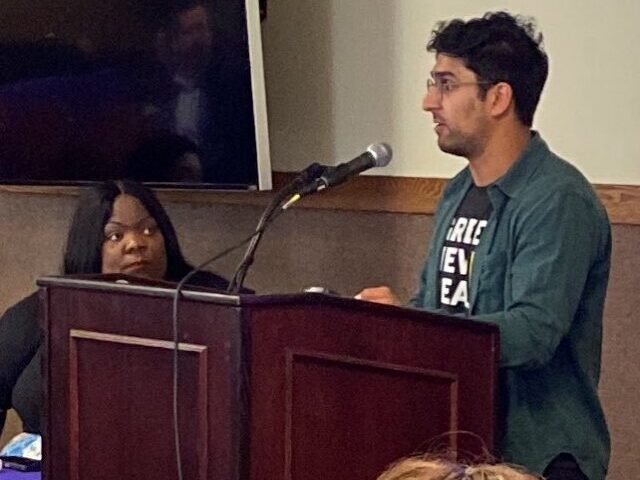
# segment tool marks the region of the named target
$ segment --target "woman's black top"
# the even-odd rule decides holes
[[[23,421],[23,429],[29,432],[40,433],[40,417],[41,395],[39,354],[37,355],[43,336],[39,323],[39,304],[37,291],[8,309],[0,319],[0,432],[4,424],[5,411],[14,407]],[[35,411],[36,415],[30,415]]]

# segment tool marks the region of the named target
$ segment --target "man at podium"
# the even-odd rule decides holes
[[[608,430],[597,394],[600,366],[603,309],[610,265],[611,238],[608,217],[590,184],[575,167],[552,153],[540,134],[532,129],[533,118],[548,72],[548,59],[532,21],[500,11],[467,21],[458,19],[438,24],[426,48],[436,56],[423,101],[423,109],[432,115],[441,151],[468,159],[468,165],[447,184],[435,215],[434,233],[417,292],[410,305],[497,324],[500,329],[500,434],[497,453],[506,461],[521,464],[550,480],[573,479],[604,480],[610,451]],[[399,299],[386,287],[364,289],[356,298],[397,305]]]

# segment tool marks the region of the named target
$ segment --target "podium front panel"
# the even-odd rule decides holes
[[[372,480],[393,460],[414,453],[447,450],[480,455],[486,450],[493,451],[494,440],[498,342],[497,328],[491,325],[480,325],[464,320],[429,318],[422,313],[392,307],[368,306],[353,300],[334,304],[278,305],[252,309],[250,317],[251,408],[253,423],[251,442],[251,480],[265,479],[312,480],[325,477],[334,480]]]
[[[176,479],[177,475],[172,409],[173,395],[172,385],[174,344],[172,330],[172,299],[170,295],[161,296],[68,286],[49,286],[42,290],[46,325],[45,350],[46,397],[44,431],[45,479],[92,479],[135,478]],[[241,348],[242,342],[238,309],[206,303],[183,300],[180,307],[179,382],[178,397],[181,453],[185,478],[205,480],[215,478],[239,479],[241,473],[246,431],[247,411],[246,395],[242,399]]]

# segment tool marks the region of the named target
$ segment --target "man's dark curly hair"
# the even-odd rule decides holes
[[[500,82],[507,82],[513,90],[516,112],[520,121],[527,126],[531,126],[537,105],[548,74],[548,58],[542,47],[542,35],[536,33],[536,26],[533,20],[503,12],[489,12],[482,17],[465,21],[458,19],[438,23],[427,46],[428,51],[460,58],[468,68],[476,74],[479,81],[488,82],[489,86],[481,85],[483,96],[491,85]]]

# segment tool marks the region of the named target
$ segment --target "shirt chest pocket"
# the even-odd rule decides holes
[[[494,249],[474,266],[474,275],[479,276],[471,281],[472,289],[477,287],[477,292],[472,292],[476,299],[474,305],[473,314],[477,314],[492,313],[504,310],[505,305],[510,295],[511,281],[508,255],[504,249]]]

